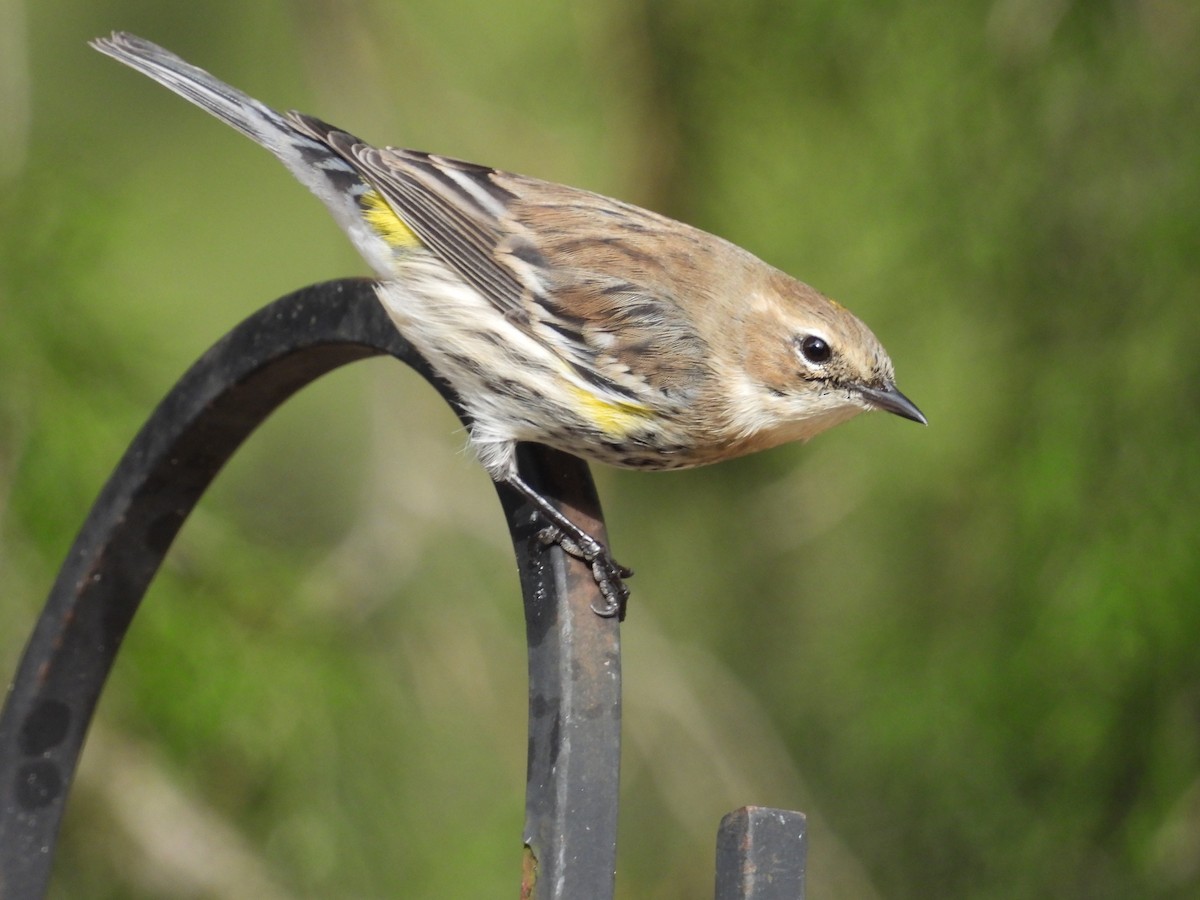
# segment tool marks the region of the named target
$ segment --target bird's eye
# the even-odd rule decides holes
[[[798,339],[797,345],[805,360],[816,365],[826,364],[832,356],[832,349],[824,339],[818,336],[810,334]]]

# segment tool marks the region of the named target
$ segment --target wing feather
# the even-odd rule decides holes
[[[510,322],[520,325],[553,349],[592,392],[615,403],[643,402],[656,407],[686,405],[708,371],[709,358],[692,321],[681,308],[672,267],[691,266],[706,256],[694,243],[709,236],[645,210],[601,196],[441,156],[403,149],[374,147],[311,117],[292,112],[289,117],[308,134],[326,143],[362,173],[426,247],[484,295]],[[673,256],[654,237],[670,232]]]

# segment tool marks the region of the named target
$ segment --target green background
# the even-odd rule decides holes
[[[195,356],[251,310],[299,286],[366,270],[320,207],[269,155],[158,86],[86,48],[86,39],[122,27],[158,41],[277,107],[305,109],[374,141],[430,149],[616,195],[717,232],[845,302],[875,329],[931,427],[866,415],[814,441],[708,469],[667,475],[596,470],[617,557],[638,569],[624,640],[626,709],[618,893],[623,898],[710,897],[715,826],[726,811],[751,802],[808,812],[812,897],[1196,897],[1200,891],[1200,7],[1189,0],[922,2],[400,2],[6,3],[0,55],[0,669],[10,673],[56,569],[99,486],[150,409]],[[517,582],[495,496],[447,409],[401,365],[375,360],[338,372],[290,403],[245,446],[184,529],[131,632],[106,691],[65,821],[52,897],[488,897],[517,895],[525,747],[525,664]]]

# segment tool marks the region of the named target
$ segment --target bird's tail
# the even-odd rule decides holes
[[[142,73],[215,116],[263,146],[280,159],[293,175],[321,199],[367,259],[382,274],[387,274],[390,251],[364,226],[361,199],[370,189],[358,169],[332,147],[299,130],[290,119],[156,44],[126,32],[115,32],[109,37],[98,38],[90,42],[94,48]]]
[[[276,147],[283,135],[292,131],[284,117],[270,108],[154,43],[125,32],[115,32],[109,37],[98,38],[90,42],[92,47],[150,77],[278,154]]]

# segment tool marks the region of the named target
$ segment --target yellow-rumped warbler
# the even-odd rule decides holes
[[[589,192],[428,153],[371,146],[312,117],[293,112],[282,115],[152,43],[123,32],[92,42],[95,48],[158,81],[266,147],[321,199],[380,278],[377,294],[397,327],[455,389],[471,418],[470,442],[490,476],[525,495],[551,524],[544,535],[589,564],[606,601],[596,612],[609,616],[624,609],[629,571],[615,562],[607,548],[561,513],[517,475],[514,446],[521,441],[539,442],[578,456],[618,466],[652,470],[693,467],[808,438],[867,409],[882,409],[924,424],[922,412],[895,387],[892,362],[872,332],[845,308],[725,240],[646,210]]]

